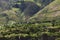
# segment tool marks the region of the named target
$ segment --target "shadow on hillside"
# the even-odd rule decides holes
[[[24,2],[20,4],[16,4],[12,7],[20,8],[23,13],[24,11],[25,15],[32,16],[38,12],[38,11],[42,9],[50,3],[54,1],[55,0],[41,0],[41,5],[42,3],[41,7],[39,6],[35,3],[28,1],[24,1]],[[43,5],[44,5],[44,6],[43,7]]]

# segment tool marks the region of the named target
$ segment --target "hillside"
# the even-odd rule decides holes
[[[0,0],[0,40],[60,40],[60,0]]]
[[[1,19],[0,23],[3,24],[7,24],[11,22],[11,21],[16,22],[25,22],[29,20],[29,18],[36,14],[37,14],[38,11],[41,10],[50,3],[54,1],[53,0],[47,1],[49,0],[43,1],[45,0],[30,0],[32,1],[28,0],[24,0],[23,2],[18,0],[1,0],[0,3],[1,7],[0,5],[0,16],[1,14],[0,18],[1,16],[0,21]]]
[[[38,21],[43,20],[54,20],[54,19],[58,20],[56,19],[60,17],[60,1],[58,0],[56,0],[54,1],[45,7],[32,17],[29,19]]]

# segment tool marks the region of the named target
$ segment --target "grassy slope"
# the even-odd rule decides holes
[[[32,17],[31,17],[31,19],[33,18],[34,19],[34,18],[40,19],[40,16],[42,14],[42,16],[44,16],[44,17],[48,15],[53,15],[50,13],[49,12],[51,12],[51,8],[53,6],[55,7],[54,5],[59,2],[60,3],[59,1],[58,2],[56,2],[57,0],[56,1],[50,4],[50,6],[49,5],[43,9],[39,11],[38,13],[35,13],[36,15]],[[8,15],[8,17],[11,19],[10,21],[12,20],[12,21],[22,21],[19,19],[21,17],[18,15],[19,17],[16,16],[17,15],[17,12],[19,14],[18,11],[20,11],[19,8],[17,9],[17,8],[13,8],[8,11],[8,10],[2,11],[3,15],[4,13]],[[28,2],[28,1],[30,1],[38,5],[38,6],[41,6],[41,3],[40,2],[36,2],[34,0],[24,0]],[[0,17],[0,20],[2,21],[3,24],[3,21],[4,21],[4,23],[6,23],[6,16],[3,17],[3,16]],[[45,13],[46,10],[48,9],[48,12]],[[39,1],[39,0],[36,1]],[[58,13],[58,14],[60,14]],[[50,6],[51,6],[51,7]],[[59,7],[59,6],[58,7]],[[58,8],[59,9],[59,8]],[[29,10],[29,9],[28,10]],[[48,14],[49,13],[49,14]],[[24,16],[24,15],[23,15]],[[39,18],[38,17],[39,17]],[[42,18],[42,17],[41,18]],[[23,18],[24,19],[24,18]],[[1,22],[0,23],[1,23]]]
[[[51,3],[40,11],[32,17],[30,18],[31,20],[34,19],[40,20],[41,18],[42,20],[45,19],[47,17],[49,17],[49,19],[52,18],[53,20],[53,17],[60,16],[60,0],[55,0],[55,1]]]

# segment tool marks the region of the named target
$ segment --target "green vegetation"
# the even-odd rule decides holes
[[[57,27],[54,26],[53,28],[52,24],[48,23],[40,23],[30,24],[32,23],[25,24],[27,23],[19,24],[15,23],[15,24],[8,26],[10,25],[0,27],[1,28],[0,31],[0,38],[2,38],[8,40],[20,40],[18,39],[23,40],[21,39],[26,40],[38,40],[36,39],[40,40],[42,35],[47,34],[50,38],[51,36],[60,37],[60,31],[59,33],[60,27],[56,26]],[[43,38],[43,37],[42,36],[42,38]]]
[[[0,0],[0,40],[60,40],[60,0],[22,0],[24,1],[20,0]]]

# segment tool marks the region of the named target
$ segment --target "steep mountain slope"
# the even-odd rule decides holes
[[[50,1],[46,0],[35,0],[33,1],[24,1],[22,4],[21,2],[21,6],[19,3],[13,6],[13,7],[18,8],[20,8],[22,12],[23,16],[23,20],[27,21],[25,20],[27,20],[35,14],[40,10],[42,9],[47,5],[53,1],[54,0],[48,0]],[[36,5],[39,4],[41,5]],[[37,1],[37,2],[36,3],[36,1]]]
[[[47,6],[41,10],[36,14],[32,17],[31,16],[30,20],[34,20],[38,21],[43,20],[50,20],[59,19],[60,17],[60,0],[56,0],[54,1]]]
[[[35,15],[35,13],[36,15],[39,10],[42,11],[43,8],[46,8],[44,7],[50,4],[48,3],[50,3],[55,0],[25,0],[22,2],[18,0],[0,0],[0,16],[1,14],[0,19],[1,20],[0,23],[3,24],[7,24],[12,21],[15,22],[19,22],[28,21],[30,18],[31,17]],[[39,19],[39,18],[38,17],[38,19]]]
[[[27,16],[28,17],[28,16],[31,16],[36,13],[36,12],[40,10],[40,7],[38,5],[32,2],[26,1],[23,4],[15,4],[15,5],[13,5],[13,7],[10,9],[8,10],[7,9],[5,10],[3,9],[4,11],[2,11],[0,14],[1,16],[0,17],[1,18],[1,22],[0,22],[1,24],[3,23],[3,24],[7,24],[9,21],[21,22],[21,21],[24,21],[24,16]],[[24,11],[24,15],[22,15]],[[31,10],[29,10],[30,8]],[[37,9],[36,11],[35,9]],[[29,14],[32,13],[32,14]],[[29,11],[29,12],[28,12]],[[22,16],[21,15],[22,15]],[[3,21],[4,21],[4,22]],[[2,22],[2,23],[1,22]]]

